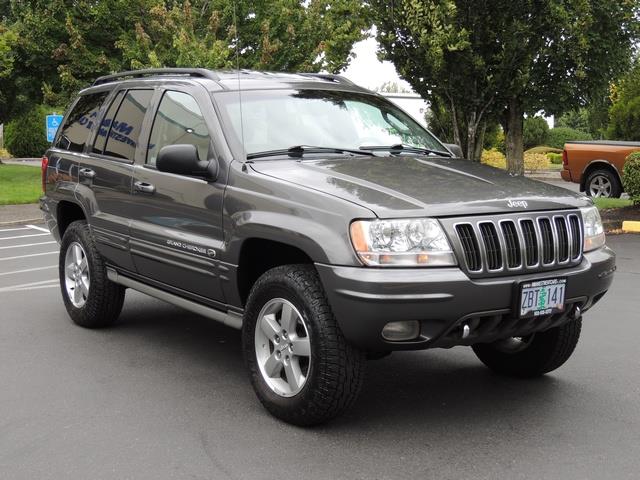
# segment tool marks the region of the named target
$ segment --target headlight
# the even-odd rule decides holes
[[[457,264],[455,256],[440,224],[434,219],[424,219],[365,220],[355,221],[351,224],[350,232],[353,246],[363,263],[370,266],[453,266]]]
[[[583,250],[586,252],[602,247],[605,243],[605,235],[601,217],[596,206],[581,208],[581,212],[583,220],[584,230],[584,243]]]

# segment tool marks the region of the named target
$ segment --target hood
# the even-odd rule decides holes
[[[380,218],[389,218],[403,216],[450,216],[562,209],[591,205],[589,198],[565,189],[522,177],[512,176],[501,170],[474,162],[458,159],[404,156],[383,157],[344,157],[316,160],[262,160],[250,164],[254,171],[336,196],[370,209]]]

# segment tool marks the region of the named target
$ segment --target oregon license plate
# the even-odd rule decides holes
[[[520,287],[520,317],[538,316],[551,314],[564,311],[565,303],[566,279],[548,279],[523,283]]]

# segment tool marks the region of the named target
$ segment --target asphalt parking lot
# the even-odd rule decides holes
[[[3,227],[0,233],[0,477],[10,479],[166,479],[170,478],[235,479],[343,478],[356,479],[452,479],[456,478],[637,479],[640,475],[640,302],[640,236],[613,236],[607,240],[618,254],[618,272],[610,293],[585,317],[581,342],[569,363],[549,376],[533,381],[515,381],[496,376],[483,367],[468,348],[397,354],[369,363],[364,392],[353,410],[330,425],[307,430],[286,425],[270,417],[256,400],[244,370],[237,331],[129,290],[120,323],[112,329],[90,331],[71,325],[61,300],[57,280],[57,245],[42,225]]]

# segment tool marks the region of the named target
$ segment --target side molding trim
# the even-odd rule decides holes
[[[200,304],[159,289],[122,275],[111,268],[107,268],[107,276],[110,281],[133,289],[187,310],[214,320],[236,329],[241,329],[243,320],[240,314],[233,312],[223,312]]]

